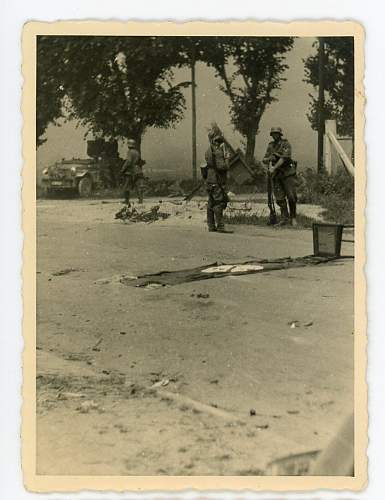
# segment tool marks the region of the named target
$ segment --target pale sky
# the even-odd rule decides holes
[[[258,160],[262,158],[269,140],[269,131],[272,126],[282,126],[285,136],[292,144],[293,156],[298,162],[299,168],[315,167],[317,152],[317,135],[311,128],[306,115],[309,108],[309,93],[315,92],[313,87],[303,82],[304,74],[303,59],[313,52],[314,38],[295,39],[294,49],[287,56],[288,69],[285,75],[287,81],[283,82],[281,90],[276,93],[278,100],[266,110],[260,124],[260,131],[257,137],[255,155]],[[187,105],[184,119],[176,125],[175,129],[149,129],[144,136],[142,144],[142,155],[146,162],[146,173],[150,175],[152,171],[163,172],[174,176],[187,177],[191,175],[191,89],[185,89]],[[229,118],[229,100],[218,88],[219,80],[215,78],[214,71],[199,63],[196,68],[197,128],[197,157],[198,165],[204,161],[204,153],[207,147],[207,128],[212,121],[216,121],[234,148],[241,147],[239,134],[234,132]],[[84,158],[86,155],[85,128],[77,127],[74,121],[57,126],[50,125],[47,130],[47,142],[37,150],[37,164],[39,170],[63,158],[69,159],[73,157]],[[191,79],[189,69],[182,69],[175,72],[175,82]],[[120,144],[121,155],[125,156],[126,150],[125,144]]]

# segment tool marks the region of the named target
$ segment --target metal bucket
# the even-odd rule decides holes
[[[314,256],[340,257],[341,251],[342,234],[343,234],[344,225],[340,224],[313,223],[313,246]]]

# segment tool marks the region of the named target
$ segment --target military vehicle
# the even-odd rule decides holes
[[[83,159],[79,159],[73,158],[69,160],[64,159],[54,164],[43,170],[42,175],[42,185],[46,194],[67,191],[77,192],[82,197],[88,197],[95,191],[106,188],[112,188],[117,186],[118,182],[120,169],[124,160],[119,157],[117,141],[105,141],[105,139],[87,140],[87,154],[89,158]]]

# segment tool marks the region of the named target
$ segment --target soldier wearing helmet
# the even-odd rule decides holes
[[[283,133],[281,127],[272,127],[269,135],[274,139],[268,145],[266,153],[263,159],[263,163],[267,166],[273,179],[274,193],[276,201],[280,208],[281,214],[281,218],[280,225],[291,223],[293,226],[297,226],[296,217],[296,206],[297,202],[296,185],[296,163],[291,160],[291,146],[288,140],[283,137]]]
[[[142,167],[145,163],[142,159],[136,145],[136,141],[132,139],[127,140],[128,148],[127,158],[124,163],[121,169],[121,173],[123,177],[123,194],[125,202],[128,206],[130,203],[130,192],[136,189],[139,203],[143,203],[144,177]]]
[[[208,135],[210,145],[206,152],[205,157],[206,162],[203,169],[201,168],[203,177],[206,182],[208,196],[207,213],[207,218],[208,230],[211,232],[225,232],[223,217],[223,212],[227,206],[228,200],[226,189],[227,173],[229,166],[230,153],[225,143],[223,135],[216,123]]]

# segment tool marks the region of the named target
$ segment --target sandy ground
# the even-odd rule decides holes
[[[38,390],[37,461],[39,474],[102,475],[256,475],[262,473],[269,461],[288,454],[323,448],[345,415],[353,410],[353,261],[343,261],[329,265],[209,280],[156,289],[140,289],[119,283],[119,276],[188,268],[219,261],[230,262],[250,259],[309,255],[312,251],[312,231],[249,226],[234,226],[234,234],[208,233],[204,225],[204,202],[192,202],[187,209],[169,202],[164,209],[174,213],[168,220],[151,223],[125,224],[112,218],[121,205],[113,200],[38,200],[37,331],[37,386]],[[186,396],[189,400],[168,398],[164,391]],[[350,254],[352,250],[348,243],[342,252]]]

